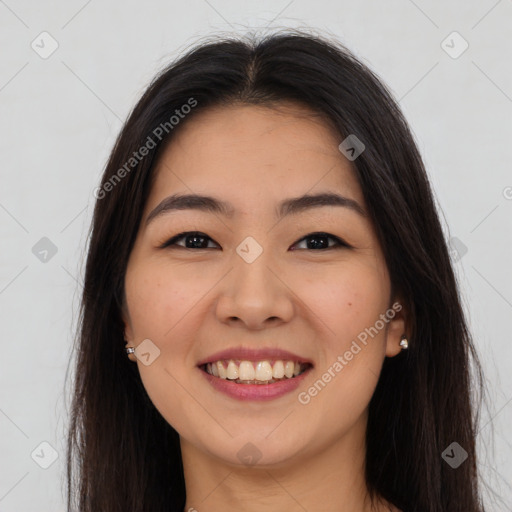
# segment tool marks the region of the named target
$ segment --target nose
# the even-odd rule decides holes
[[[216,312],[219,321],[230,324],[239,323],[252,330],[261,330],[267,328],[271,325],[276,326],[290,321],[294,313],[293,294],[289,286],[282,279],[282,272],[278,271],[269,259],[265,250],[257,259],[249,263],[236,254],[233,260],[233,267],[219,285],[219,296],[217,301]]]

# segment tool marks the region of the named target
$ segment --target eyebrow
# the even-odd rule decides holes
[[[149,214],[146,220],[146,225],[156,218],[170,211],[183,210],[197,210],[222,215],[229,218],[233,217],[235,210],[232,204],[210,196],[194,194],[174,194],[162,200]],[[291,215],[295,215],[310,209],[328,206],[344,207],[355,212],[361,216],[366,217],[366,213],[359,203],[353,199],[345,197],[336,193],[320,193],[313,195],[304,195],[299,197],[287,199],[282,201],[275,210],[275,214],[278,219]]]

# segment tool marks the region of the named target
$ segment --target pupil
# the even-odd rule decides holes
[[[311,239],[309,240],[314,242],[308,244],[309,248],[313,248],[311,249],[322,247],[327,247],[327,245],[325,242],[325,236],[318,236],[318,235],[314,237],[309,238]],[[320,239],[323,241],[321,242],[315,242],[313,241]]]
[[[187,243],[187,247],[196,247],[198,246],[194,243],[199,239],[203,239],[204,241],[204,237],[203,236],[195,235],[191,235],[187,236],[187,241],[192,239],[195,241],[190,244]],[[201,246],[205,244],[199,244],[199,248],[205,248]]]

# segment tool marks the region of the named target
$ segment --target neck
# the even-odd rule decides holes
[[[285,510],[289,512],[302,512],[306,510],[352,512],[387,512],[391,509],[380,502],[372,509],[368,496],[364,474],[365,452],[364,428],[359,426],[334,442],[327,443],[323,450],[310,454],[296,455],[289,459],[278,464],[246,466],[234,465],[205,453],[181,438],[181,446],[186,486],[186,512],[223,512],[227,509],[232,510],[243,510],[247,512],[268,512],[278,510]],[[360,420],[366,422],[366,417]]]

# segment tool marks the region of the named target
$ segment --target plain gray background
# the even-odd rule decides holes
[[[492,407],[483,410],[479,434],[480,470],[491,490],[486,498],[490,511],[511,510],[512,455],[510,429],[512,422],[511,322],[512,310],[512,175],[510,166],[512,149],[512,38],[512,1],[504,0],[434,2],[405,0],[379,1],[315,0],[249,1],[219,0],[163,1],[37,1],[0,0],[0,136],[1,164],[0,213],[2,248],[0,255],[0,301],[2,341],[0,364],[0,512],[64,511],[64,470],[67,415],[64,382],[76,319],[87,233],[94,203],[93,190],[97,186],[109,152],[124,119],[155,73],[203,36],[213,33],[232,33],[267,27],[268,32],[280,27],[311,27],[327,35],[335,35],[384,80],[398,99],[416,137],[440,205],[447,235],[452,241],[455,264],[477,347],[484,363]],[[506,505],[494,503],[492,493],[501,496]]]

